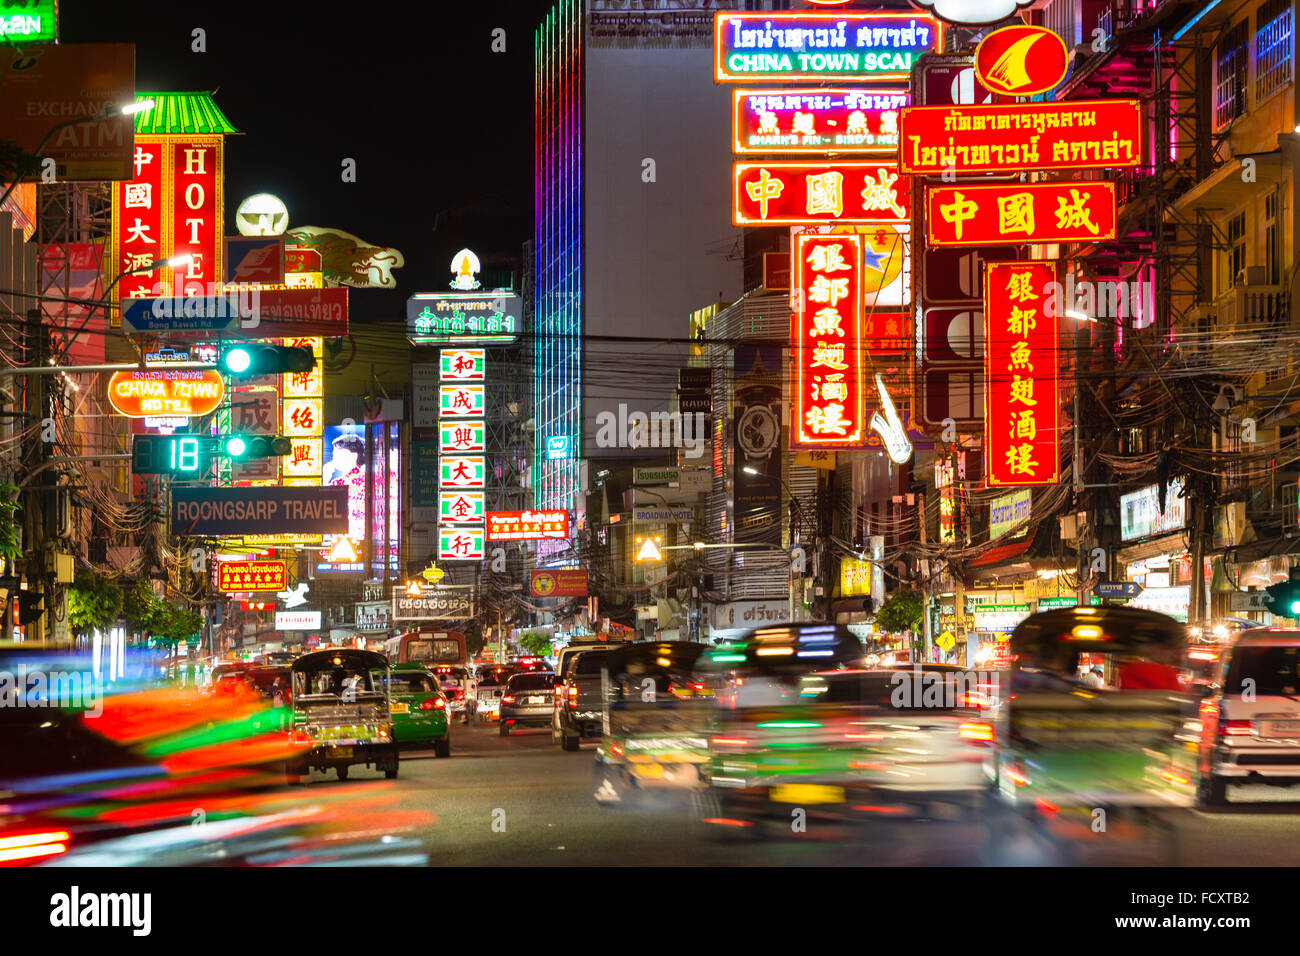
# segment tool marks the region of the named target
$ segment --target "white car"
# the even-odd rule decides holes
[[[1258,628],[1243,631],[1221,656],[1215,690],[1203,699],[1200,709],[1200,796],[1206,806],[1228,803],[1228,785],[1249,783],[1292,788],[1300,783],[1300,628]]]

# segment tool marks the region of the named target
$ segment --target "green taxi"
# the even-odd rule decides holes
[[[392,718],[394,741],[404,749],[433,748],[438,757],[450,757],[450,726],[447,701],[434,675],[423,665],[415,663],[392,664],[389,680],[389,690],[392,702]]]

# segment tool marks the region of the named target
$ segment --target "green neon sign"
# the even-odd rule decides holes
[[[19,41],[36,44],[57,41],[57,23],[56,0],[0,0],[0,40]]]

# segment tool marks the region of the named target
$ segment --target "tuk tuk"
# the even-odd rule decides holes
[[[295,752],[285,769],[290,781],[315,769],[336,771],[339,780],[347,780],[350,765],[359,764],[382,769],[389,780],[398,776],[399,756],[393,733],[389,690],[391,678],[387,656],[370,651],[336,648],[304,654],[292,663],[292,716],[291,743]]]
[[[1196,716],[1197,697],[1187,679],[1185,625],[1156,612],[1119,606],[1062,608],[1030,616],[1015,629],[1010,640],[1011,667],[1006,697],[995,722],[994,743],[986,770],[992,783],[992,799],[985,815],[985,853],[997,860],[1019,836],[1045,841],[1067,859],[1084,846],[1084,837],[1108,834],[1135,837],[1153,833],[1163,840],[1166,856],[1177,852],[1176,814],[1194,805],[1196,793],[1195,742],[1187,730]]]
[[[675,641],[631,644],[597,655],[601,670],[601,742],[596,752],[595,799],[604,806],[639,802],[650,791],[698,788],[703,782],[701,771],[708,763],[707,733],[713,698],[692,672],[706,645]]]

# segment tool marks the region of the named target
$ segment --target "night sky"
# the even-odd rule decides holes
[[[513,255],[531,237],[533,30],[550,5],[546,0],[410,3],[340,3],[228,2],[192,9],[183,4],[133,0],[127,4],[68,0],[60,3],[61,42],[135,42],[137,90],[216,90],[215,102],[243,135],[226,138],[226,234],[236,234],[233,216],[240,199],[256,192],[276,193],[289,208],[291,225],[334,227],[374,244],[398,248],[406,258],[395,291],[358,290],[350,297],[353,321],[401,317],[409,294],[447,286],[450,266],[433,231],[436,215],[449,209],[482,205],[519,214],[490,250]],[[357,182],[341,182],[341,162],[348,156],[357,161]],[[206,29],[207,53],[191,53],[191,30]],[[491,53],[492,29],[506,29],[506,53]]]

